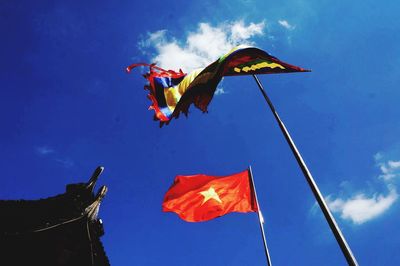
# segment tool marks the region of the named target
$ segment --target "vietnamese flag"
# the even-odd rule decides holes
[[[180,216],[183,220],[190,222],[199,222],[213,219],[231,212],[257,212],[258,208],[252,187],[251,179],[248,170],[239,173],[227,176],[211,176],[202,174],[187,176],[180,175],[176,177],[173,184],[165,195],[162,206],[164,212],[174,212]]]

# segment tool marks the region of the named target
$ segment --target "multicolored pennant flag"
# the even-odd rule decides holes
[[[131,65],[127,67],[127,73],[137,66],[150,66],[150,71],[143,76],[150,82],[144,88],[150,91],[148,96],[152,103],[149,109],[155,110],[154,120],[160,120],[160,125],[168,124],[174,116],[176,119],[182,112],[187,116],[190,105],[193,104],[203,112],[207,112],[207,108],[222,77],[227,76],[232,76],[299,72],[307,72],[308,70],[283,62],[264,51],[254,47],[237,46],[233,49],[205,68],[195,70],[187,74],[183,73],[182,70],[176,71],[163,69],[153,64],[140,63]]]
[[[250,176],[248,170],[239,173],[227,176],[211,176],[202,174],[187,176],[180,175],[176,177],[173,184],[165,195],[162,206],[163,212],[175,212],[182,219],[188,222],[200,222],[210,220],[223,215],[233,212],[240,212],[244,213],[251,212],[257,212],[258,208]]]

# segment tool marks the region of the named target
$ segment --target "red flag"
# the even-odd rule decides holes
[[[227,176],[210,176],[202,174],[187,176],[177,176],[173,184],[165,195],[162,206],[164,212],[174,212],[180,216],[183,220],[190,222],[197,222],[206,221],[226,214],[232,212],[255,212],[258,210],[256,201],[249,176],[248,170],[239,173]]]

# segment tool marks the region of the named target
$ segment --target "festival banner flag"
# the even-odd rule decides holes
[[[188,176],[184,176],[180,175],[175,178],[174,182],[165,195],[162,206],[163,212],[175,212],[182,219],[188,222],[200,222],[210,220],[223,215],[233,212],[240,212],[245,213],[258,211],[257,203],[254,192],[251,179],[248,170],[228,176],[213,176],[201,174]]]
[[[292,73],[290,72],[307,72],[308,70],[283,62],[264,51],[254,47],[238,46],[214,62],[203,69],[198,69],[186,74],[182,70],[176,71],[163,69],[153,64],[139,63],[128,66],[126,70],[129,72],[134,68],[140,66],[149,66],[150,70],[144,77],[150,82],[144,88],[150,91],[148,97],[152,102],[150,109],[155,111],[154,119],[160,121],[161,127],[164,123],[168,124],[174,116],[176,119],[182,112],[187,116],[190,105],[193,104],[203,112],[207,112],[207,108],[212,98],[219,83],[224,76],[233,76],[263,74]]]

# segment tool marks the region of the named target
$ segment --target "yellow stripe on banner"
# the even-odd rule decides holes
[[[241,69],[237,67],[234,68],[234,71],[238,73],[239,73],[242,71],[247,73],[247,72],[251,71],[255,71],[259,69],[266,68],[274,69],[275,68],[285,69],[286,68],[277,63],[271,62],[272,63],[266,62],[263,62],[249,66],[246,66]]]
[[[186,75],[182,81],[177,85],[164,90],[164,93],[167,105],[171,111],[172,112],[173,112],[177,104],[182,96],[186,91],[190,84],[198,75],[203,69],[197,69]]]
[[[175,108],[177,103],[181,97],[177,89],[177,86],[173,87],[171,87],[167,89],[164,90],[165,100],[166,98],[166,103],[169,109],[173,112]]]
[[[183,95],[189,86],[193,81],[200,73],[203,69],[204,68],[200,68],[200,69],[193,70],[193,71],[186,75],[184,79],[178,84],[178,90],[181,95]]]

